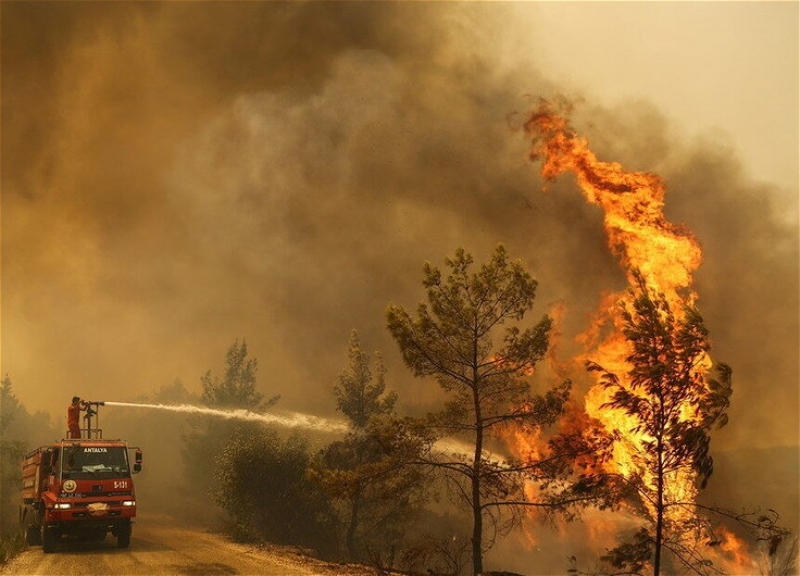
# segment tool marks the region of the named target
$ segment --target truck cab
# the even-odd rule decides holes
[[[65,439],[50,445],[43,446],[26,454],[22,464],[23,481],[20,519],[25,530],[28,543],[32,545],[42,544],[45,553],[54,552],[59,542],[65,537],[86,540],[102,540],[110,533],[116,537],[118,548],[127,548],[130,543],[133,519],[136,515],[136,498],[132,474],[141,470],[141,451],[122,440],[105,440],[101,438]],[[134,464],[130,464],[129,453],[133,449],[135,453]]]

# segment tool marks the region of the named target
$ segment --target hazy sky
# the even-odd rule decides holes
[[[797,189],[798,75],[797,2],[685,2],[678,6],[673,2],[549,2],[538,4],[539,19],[534,42],[543,52],[539,65],[549,78],[562,85],[590,91],[591,97],[611,106],[629,99],[645,98],[673,121],[682,139],[709,134],[728,139],[754,178],[780,184],[793,196]]]
[[[190,2],[180,3],[32,2],[2,2],[2,374],[9,373],[24,404],[59,414],[72,395],[124,402],[180,378],[195,391],[205,370],[220,371],[225,350],[237,338],[245,338],[260,366],[261,390],[284,395],[279,407],[332,414],[332,387],[343,364],[350,329],[359,329],[365,348],[382,350],[389,366],[388,383],[401,392],[401,408],[424,411],[436,397],[436,385],[412,379],[385,329],[384,308],[391,301],[413,307],[422,297],[421,262],[438,262],[462,245],[482,260],[499,241],[526,262],[541,284],[533,321],[559,301],[567,306],[561,352],[568,357],[603,291],[621,288],[624,277],[604,244],[599,212],[585,205],[571,179],[565,177],[544,193],[519,125],[538,98],[564,95],[576,101],[575,123],[604,159],[663,174],[667,183],[667,215],[691,228],[705,248],[705,263],[696,276],[701,306],[714,339],[714,357],[733,364],[736,389],[730,427],[719,437],[723,447],[797,444],[798,392],[798,2],[395,3]]]

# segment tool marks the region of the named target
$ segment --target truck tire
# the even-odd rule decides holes
[[[42,526],[41,535],[42,544],[44,553],[51,553],[55,552],[58,541],[58,533],[54,527]]]
[[[130,522],[126,522],[118,525],[116,529],[117,543],[117,547],[121,549],[128,548],[130,544],[131,535],[132,531],[132,526]]]
[[[33,525],[29,525],[25,527],[26,543],[31,546],[42,545],[41,535],[41,531],[37,526]]]
[[[33,523],[33,518],[29,518],[27,507],[20,507],[20,525],[25,534],[26,544],[30,546],[41,545],[41,538],[40,531],[37,525]],[[31,517],[35,515],[32,512]]]

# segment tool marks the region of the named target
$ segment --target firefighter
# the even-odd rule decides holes
[[[67,409],[69,434],[69,438],[76,439],[80,439],[81,435],[80,424],[79,420],[81,411],[86,411],[88,407],[86,403],[82,401],[80,397],[76,396],[72,397],[72,402]]]

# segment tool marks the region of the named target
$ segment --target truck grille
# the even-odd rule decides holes
[[[120,516],[121,512],[117,510],[115,511],[112,510],[107,512],[107,513],[100,517],[95,518],[111,517]],[[82,518],[87,517],[90,515],[86,512],[73,512],[72,516],[76,518]]]
[[[73,509],[85,508],[89,505],[96,502],[71,502]],[[107,504],[111,506],[122,506],[122,501],[104,501],[103,503]]]

